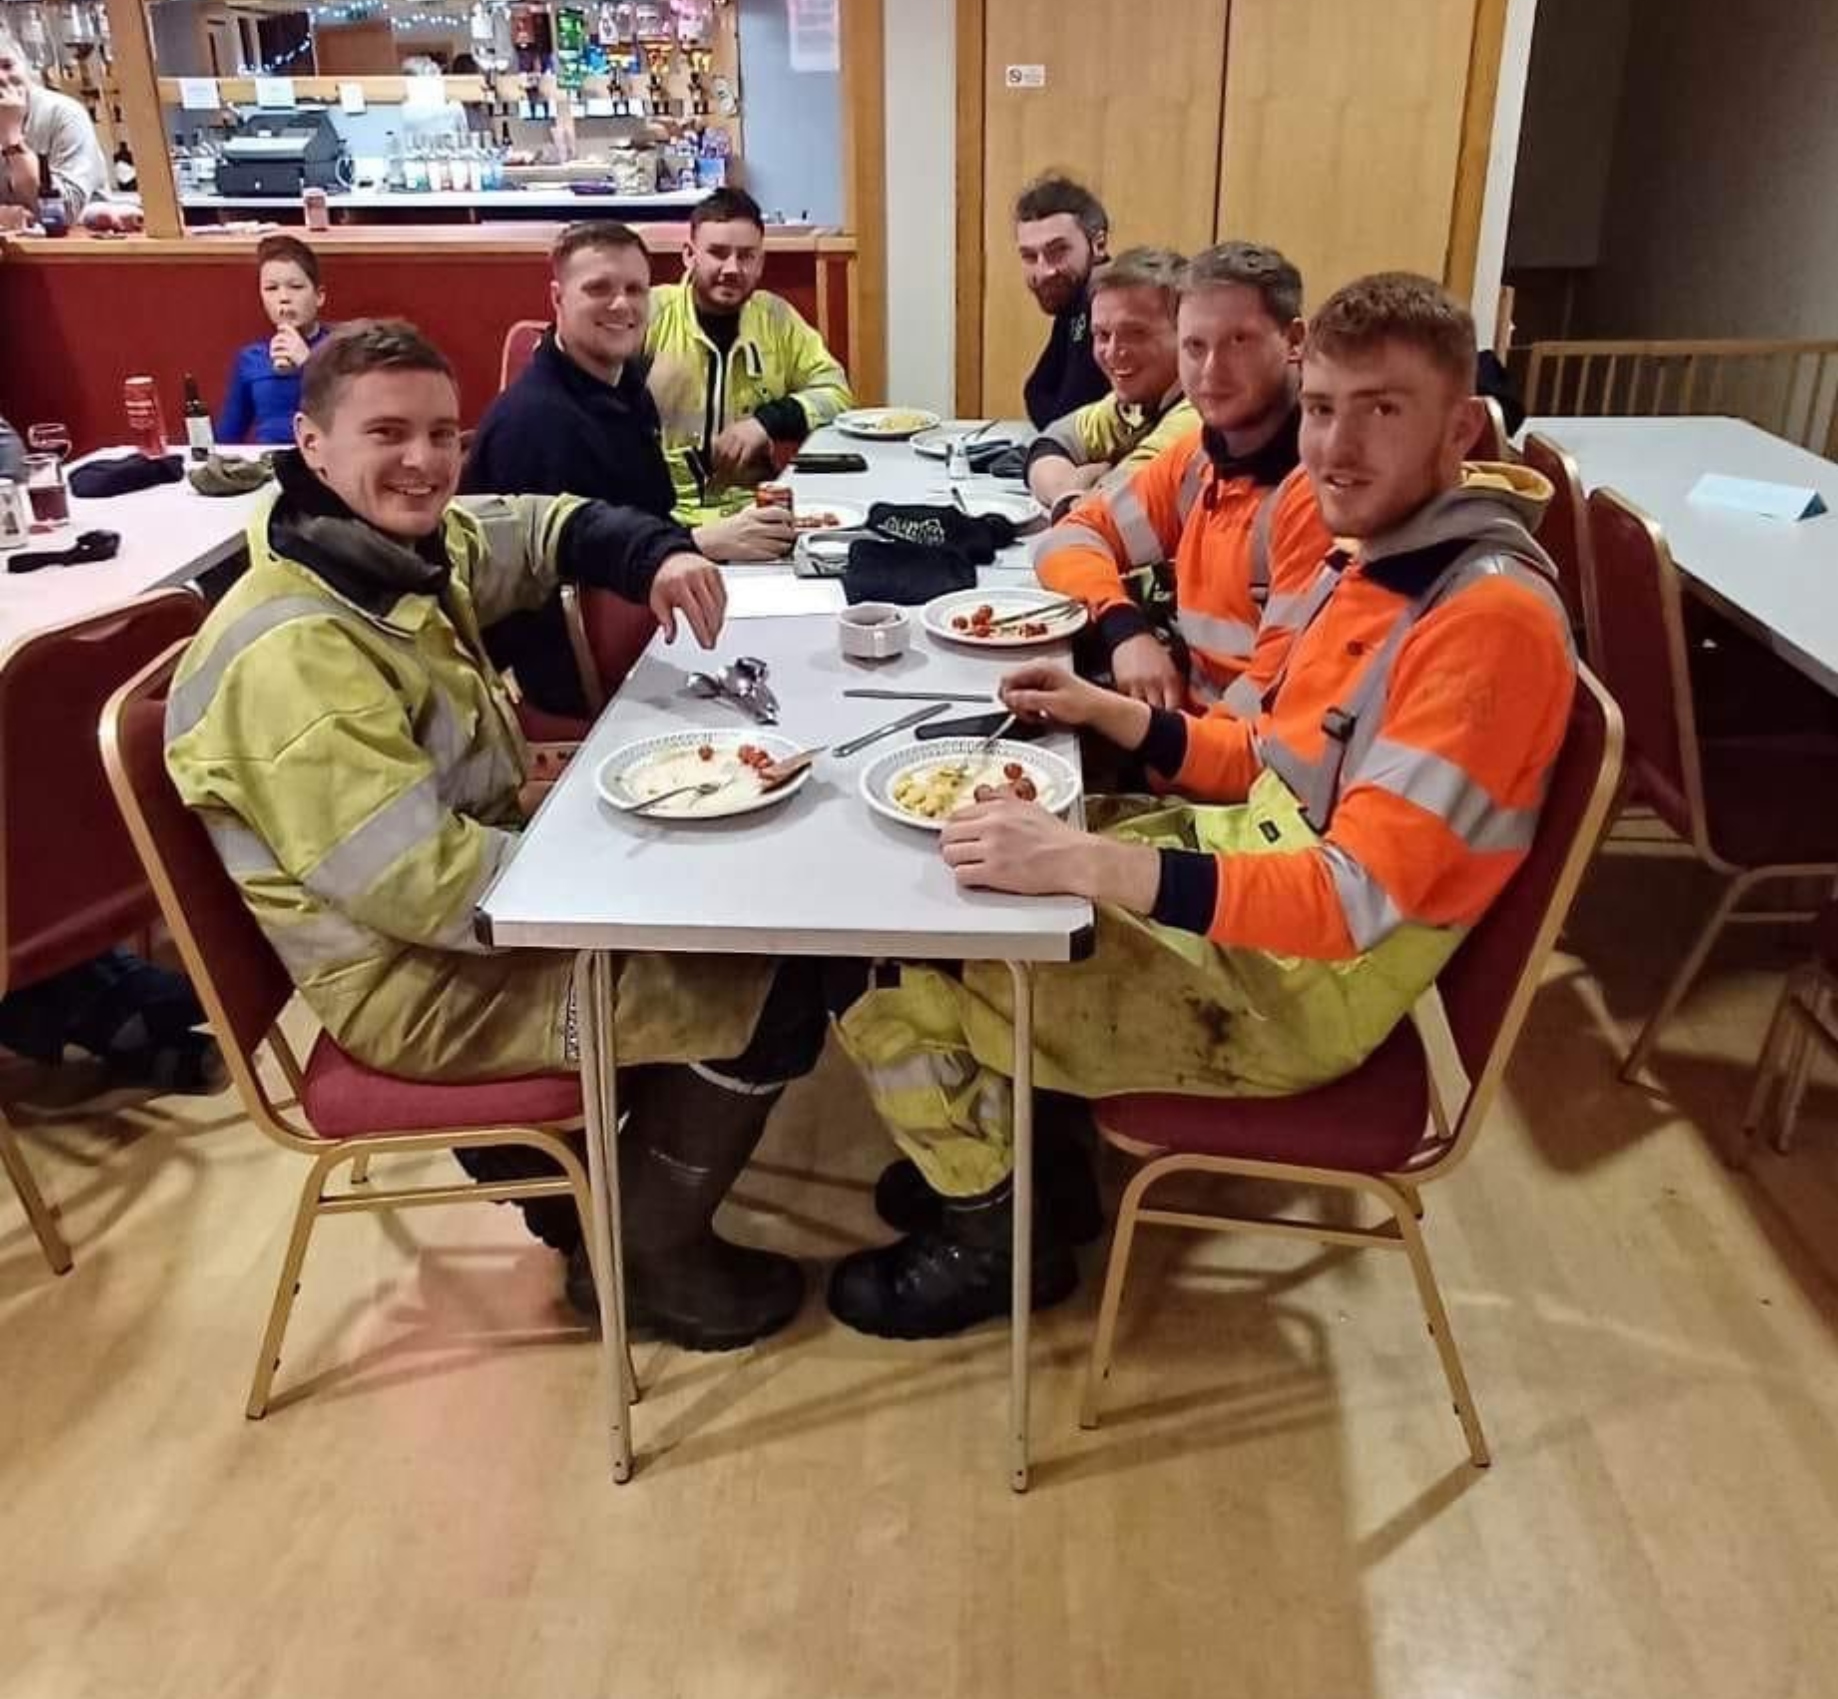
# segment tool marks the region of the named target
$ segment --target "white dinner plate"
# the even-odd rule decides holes
[[[825,517],[835,522],[829,526],[816,526],[800,530],[800,540],[812,535],[821,536],[825,529],[852,528],[866,525],[867,507],[862,503],[823,496],[809,496],[797,491],[794,502],[794,513],[798,522]]]
[[[900,823],[928,831],[940,831],[950,809],[972,802],[976,785],[1009,783],[1006,766],[1018,763],[1038,791],[1037,800],[1055,814],[1063,814],[1081,795],[1081,777],[1076,767],[1057,754],[1021,741],[1003,740],[979,758],[984,740],[972,736],[911,742],[888,752],[864,769],[859,780],[861,794],[872,810]],[[928,814],[910,792],[904,801],[897,795],[903,783],[923,785],[928,777],[935,777],[934,795],[950,804],[943,814]],[[954,776],[960,767],[966,769],[961,781]]]
[[[974,516],[995,515],[1008,519],[1020,535],[1044,528],[1049,517],[1046,509],[1024,490],[960,483],[955,487],[960,496],[963,509]]]
[[[1089,616],[1084,606],[1078,605],[1045,618],[1046,632],[1024,636],[1020,625],[1011,625],[981,639],[951,624],[956,618],[970,619],[976,609],[987,605],[997,618],[1062,601],[1063,597],[1052,591],[1028,587],[982,587],[944,594],[925,604],[920,613],[926,632],[942,640],[979,648],[1020,648],[1064,640],[1083,628]]]
[[[843,412],[832,422],[841,433],[854,437],[885,441],[905,440],[940,424],[939,415],[923,409],[900,407],[858,408]]]
[[[596,787],[603,801],[624,812],[679,786],[711,779],[725,781],[723,789],[704,797],[686,795],[645,812],[640,818],[663,821],[706,820],[736,816],[779,804],[797,792],[811,777],[809,766],[776,790],[763,791],[756,776],[737,755],[743,744],[766,750],[776,760],[799,753],[799,744],[764,727],[742,732],[728,727],[720,730],[690,730],[657,735],[627,744],[604,759],[596,774]]]

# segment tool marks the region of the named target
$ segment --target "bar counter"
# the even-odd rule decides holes
[[[270,333],[257,296],[254,256],[258,234],[224,232],[170,238],[73,235],[58,239],[0,239],[0,413],[19,427],[52,418],[68,424],[79,450],[123,439],[122,382],[129,374],[148,373],[157,378],[175,437],[184,373],[192,372],[215,413],[237,348]],[[433,338],[455,364],[466,423],[474,423],[498,388],[501,347],[511,323],[548,317],[547,252],[561,223],[348,226],[305,235],[322,260],[326,321],[382,316],[409,317]],[[846,365],[854,366],[855,239],[829,229],[775,225],[767,232],[764,286],[792,300]],[[635,224],[651,251],[655,282],[675,281],[687,226],[680,223]]]

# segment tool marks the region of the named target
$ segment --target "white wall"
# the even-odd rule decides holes
[[[1510,0],[1503,37],[1496,102],[1478,243],[1471,306],[1482,343],[1491,342],[1496,319],[1521,140],[1522,113],[1539,0]]]
[[[745,161],[744,176],[748,188],[769,214],[781,212],[787,220],[836,225],[842,220],[841,91],[837,70],[802,70],[793,65],[785,0],[739,0],[738,34]]]
[[[886,190],[887,210],[887,395],[890,402],[929,408],[947,416],[953,411],[955,270],[955,0],[894,0],[885,7]]]
[[[1737,6],[1725,0],[1638,0],[1599,274],[1588,287],[1587,333],[1608,336],[1838,336],[1838,7],[1829,0],[1769,0],[1766,5]]]

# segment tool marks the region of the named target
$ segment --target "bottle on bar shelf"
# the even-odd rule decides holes
[[[67,206],[62,188],[52,171],[49,154],[39,154],[39,181],[37,221],[47,236],[62,236],[68,234],[69,224]]]
[[[186,372],[184,376],[184,392],[183,415],[190,456],[193,461],[205,461],[214,447],[214,434],[211,419],[201,397],[197,380],[193,374]]]

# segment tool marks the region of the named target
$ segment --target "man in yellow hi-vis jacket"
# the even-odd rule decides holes
[[[646,347],[677,499],[675,517],[685,525],[705,524],[737,510],[751,499],[749,490],[771,471],[774,443],[795,444],[853,404],[847,374],[816,331],[786,299],[759,288],[765,261],[764,219],[758,204],[742,190],[724,188],[709,195],[693,209],[684,253],[685,281],[653,289]]]
[[[305,366],[296,450],[278,459],[279,493],[249,524],[250,569],[212,613],[180,664],[167,700],[167,767],[304,998],[336,1042],[372,1067],[416,1079],[489,1079],[573,1069],[578,1054],[571,954],[487,949],[472,934],[474,906],[516,847],[528,755],[502,681],[485,656],[482,629],[552,593],[559,577],[581,578],[647,604],[672,639],[680,617],[706,649],[720,632],[725,602],[720,576],[671,521],[572,497],[478,497],[452,504],[461,462],[457,391],[447,361],[409,325],[357,322],[328,339]],[[783,970],[770,960],[641,956],[624,963],[618,997],[620,1060],[635,1065],[630,1121],[620,1143],[632,1232],[627,1291],[635,1316],[692,1349],[741,1345],[788,1322],[803,1292],[795,1262],[721,1241],[709,1226],[716,1206],[757,1142],[781,1085],[814,1064],[826,1027],[811,969]],[[592,1282],[570,1206],[543,1199],[524,1207],[533,1232],[570,1255],[570,1297],[590,1302]],[[462,1152],[461,1162],[481,1177],[531,1171],[532,1152]]]

